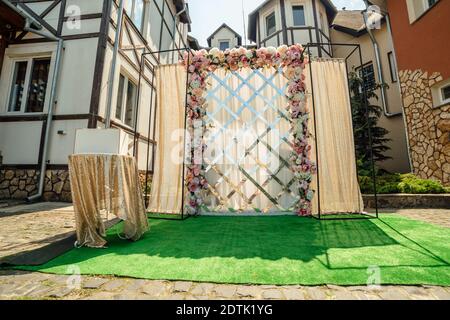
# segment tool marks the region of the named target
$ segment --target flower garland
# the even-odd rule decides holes
[[[290,160],[292,164],[291,168],[298,182],[300,199],[295,209],[300,216],[311,216],[312,201],[315,193],[310,187],[316,168],[315,164],[310,160],[311,147],[308,141],[310,137],[308,129],[309,114],[306,105],[305,87],[303,71],[308,60],[301,45],[282,46],[277,49],[272,47],[256,49],[236,48],[223,51],[214,48],[209,51],[203,50],[186,53],[182,62],[188,70],[187,104],[188,124],[188,133],[192,137],[189,148],[186,181],[186,185],[189,192],[187,208],[190,214],[198,214],[203,203],[201,193],[208,188],[203,161],[203,154],[206,148],[203,138],[206,132],[206,100],[204,96],[208,88],[207,78],[209,73],[221,68],[231,71],[237,71],[243,68],[257,69],[262,68],[283,68],[289,81],[287,96],[289,101],[287,108],[291,116],[294,140],[292,145],[294,151],[291,155]]]

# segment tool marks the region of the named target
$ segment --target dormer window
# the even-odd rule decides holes
[[[305,26],[306,24],[305,17],[305,13],[304,6],[302,5],[295,5],[297,6],[293,6],[293,16],[294,26]]]
[[[221,51],[225,51],[226,49],[230,48],[230,42],[228,41],[220,41],[219,43],[220,49]]]
[[[271,14],[266,17],[266,35],[269,36],[275,33],[276,31],[276,21],[275,12],[272,12]]]

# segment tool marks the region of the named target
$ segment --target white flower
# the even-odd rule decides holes
[[[212,48],[209,52],[209,54],[213,56],[213,57],[217,57],[220,53],[220,50],[217,48],[216,47]]]
[[[269,54],[274,55],[277,53],[277,49],[276,48],[271,46],[272,47],[268,47],[267,50]]]

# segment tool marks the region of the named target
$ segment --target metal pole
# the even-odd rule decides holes
[[[153,89],[154,84],[155,70],[153,67],[152,74],[151,88],[150,101],[149,120],[148,123],[148,136],[147,136],[150,140],[151,126],[152,112],[154,88]],[[148,197],[148,185],[149,165],[149,161],[150,143],[152,142],[148,142],[147,146],[146,167],[145,188],[145,195],[146,209],[147,209],[149,204],[147,199]],[[154,123],[154,126],[156,126],[156,123]],[[154,144],[154,141],[151,143]]]
[[[124,6],[124,0],[120,0],[118,12],[117,30],[116,30],[114,47],[109,76],[108,85],[108,91],[106,108],[105,119],[105,128],[107,129],[111,127],[111,120],[112,98],[114,86],[115,71],[117,62],[117,57],[119,49],[120,35],[121,35],[122,25]]]
[[[315,142],[316,142],[315,150],[316,156],[317,178],[317,189],[318,207],[318,211],[319,219],[321,219],[321,206],[320,185],[320,175],[319,156],[318,145],[317,140],[318,142],[317,131],[317,121],[315,104],[314,89],[313,78],[312,67],[312,63],[310,47],[311,46],[307,45],[308,49],[309,64],[310,72],[311,91],[312,101],[313,110],[314,122]]]
[[[375,170],[375,163],[373,151],[373,142],[371,128],[371,123],[368,104],[367,99],[367,91],[365,83],[364,77],[362,77],[363,85],[363,94],[364,104],[366,112],[366,116],[368,125],[368,136],[370,148],[370,154],[372,169],[372,174],[374,190],[375,203],[376,215],[377,219],[379,216],[378,202],[377,185],[377,180]],[[360,61],[360,65],[361,71],[363,66],[363,60],[361,47],[358,43],[358,48]]]
[[[184,219],[185,209],[185,194],[186,190],[185,186],[186,156],[186,137],[188,133],[187,126],[187,98],[188,94],[189,76],[190,53],[190,51],[189,50],[188,53],[188,57],[186,71],[186,81],[185,96],[184,117],[184,137],[183,158],[182,179],[182,184],[183,188],[182,195],[182,205],[181,216],[182,220]],[[193,159],[193,157],[191,157],[191,162]],[[191,141],[192,139],[194,137],[191,137]],[[190,149],[189,152],[191,151]]]
[[[134,157],[138,158],[138,155],[136,151],[137,150],[136,146],[138,142],[137,141],[136,137],[138,133],[138,127],[139,115],[138,117],[140,104],[141,91],[142,73],[144,68],[145,54],[145,48],[144,51],[141,55],[141,59],[140,66],[138,82],[138,91],[136,99],[135,117],[134,126],[133,147],[133,153]]]

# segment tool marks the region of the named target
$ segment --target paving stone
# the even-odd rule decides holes
[[[145,281],[143,280],[130,279],[127,284],[123,290],[123,291],[127,291],[136,292],[140,291],[142,287],[145,283]]]
[[[381,291],[378,295],[379,295],[381,299],[386,300],[409,300],[408,295],[405,293],[396,288],[385,288],[387,289]]]
[[[336,300],[356,300],[356,297],[348,290],[344,288],[339,288],[341,289],[336,289],[331,291],[331,293],[332,297]]]
[[[188,292],[191,288],[193,284],[192,282],[182,282],[178,281],[174,283],[172,291],[176,293],[183,293]]]
[[[238,297],[247,298],[258,298],[260,297],[262,292],[261,289],[261,288],[253,286],[238,286],[237,289],[236,294]]]
[[[289,300],[305,300],[305,296],[302,290],[300,289],[296,289],[291,288],[287,289],[284,289],[283,291],[284,297]]]
[[[141,287],[141,292],[142,292],[152,297],[158,297],[165,294],[167,291],[167,287],[165,283],[163,282],[152,282],[150,283],[144,284],[142,288]]]
[[[126,280],[118,279],[114,279],[116,280],[110,280],[105,283],[101,288],[103,289],[101,290],[112,291],[116,290],[126,285]]]
[[[450,300],[450,293],[446,290],[443,288],[439,287],[436,287],[429,289],[429,291],[435,297],[440,300]]]
[[[411,299],[418,300],[433,300],[436,298],[424,288],[422,287],[416,287],[404,286],[403,289]]]
[[[82,300],[112,300],[115,294],[111,292],[96,292],[89,296],[81,299]]]
[[[48,297],[55,298],[62,298],[72,293],[73,289],[71,289],[67,287],[56,287],[55,289],[54,287],[48,295]]]
[[[306,289],[308,297],[313,300],[327,300],[327,295],[325,292],[324,288],[316,287],[309,287]]]
[[[262,298],[264,299],[275,300],[279,300],[283,298],[283,296],[281,290],[277,289],[270,289],[268,290],[264,290],[262,293]]]
[[[230,285],[217,285],[214,289],[214,293],[215,293],[217,297],[228,298],[232,298],[236,294],[236,290],[237,290],[236,286]]]
[[[196,295],[200,295],[198,296],[204,295],[208,295],[212,293],[214,286],[213,284],[203,283],[197,283],[199,284],[195,284],[193,288],[190,291],[191,294]]]
[[[108,282],[108,279],[100,278],[89,278],[82,284],[82,288],[87,289],[97,289],[101,287],[103,285]]]

